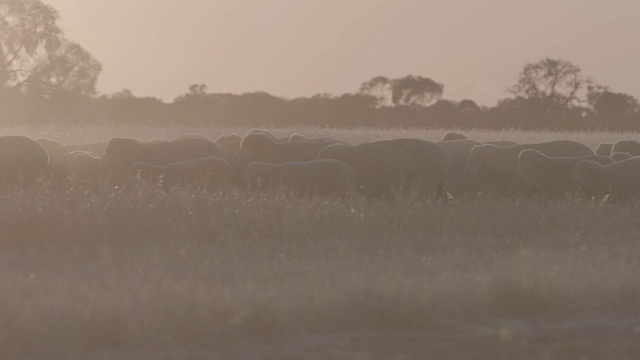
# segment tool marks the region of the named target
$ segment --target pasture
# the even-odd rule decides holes
[[[41,183],[28,190],[0,194],[0,291],[0,358],[165,359],[425,359],[489,358],[496,359],[607,358],[632,359],[640,357],[640,203],[617,204],[573,196],[553,200],[542,198],[498,198],[486,195],[454,199],[447,202],[402,196],[389,200],[296,196],[277,190],[259,192],[225,188],[213,192],[192,187],[163,190],[142,186],[127,194],[110,188],[63,188]],[[53,138],[67,144],[105,141],[117,135],[152,141],[196,133],[213,139],[231,132],[243,134],[250,129],[117,127],[56,127],[28,126],[2,129],[2,134]],[[439,141],[447,130],[289,128],[272,130],[278,137],[298,133],[318,137],[331,137],[351,143],[405,137]],[[474,130],[461,132],[478,141],[506,140],[525,143],[564,139],[580,141],[593,149],[600,143],[639,138],[638,134],[603,133],[566,133]]]

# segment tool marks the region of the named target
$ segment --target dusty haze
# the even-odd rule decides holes
[[[157,96],[169,100],[182,93],[193,83],[206,83],[211,92],[247,92],[261,90],[286,97],[307,96],[320,92],[339,93],[356,91],[361,82],[376,75],[401,76],[411,73],[430,77],[446,85],[444,97],[457,100],[469,97],[489,106],[502,96],[523,64],[548,56],[570,59],[598,81],[619,91],[640,96],[639,48],[634,45],[640,32],[640,3],[631,0],[599,1],[591,0],[562,2],[547,0],[533,2],[493,0],[479,2],[414,0],[394,1],[368,0],[331,1],[315,0],[240,0],[236,1],[200,0],[122,0],[100,1],[72,0],[47,0],[60,11],[62,25],[69,37],[82,44],[104,64],[105,70],[99,85],[100,92],[107,93],[129,88],[139,95]]]

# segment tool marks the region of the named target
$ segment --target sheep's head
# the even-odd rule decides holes
[[[295,133],[296,134],[293,134],[289,137],[288,142],[300,142],[308,140],[309,138],[303,135]]]
[[[497,157],[498,152],[502,149],[494,145],[487,144],[483,145],[477,145],[473,147],[469,156],[468,163],[466,169],[466,174],[470,177],[480,181],[486,181],[492,170],[491,159]]]
[[[230,153],[231,156],[234,156],[239,149],[242,138],[235,133],[227,135],[223,135],[219,137],[214,142],[225,150]]]
[[[581,160],[574,168],[571,178],[572,182],[577,186],[583,190],[593,193],[604,189],[599,189],[599,183],[598,179],[603,168],[603,166],[597,162],[593,161],[585,160]]]
[[[245,136],[246,138],[246,135],[257,134],[261,134],[266,136],[272,140],[273,142],[277,142],[279,140],[278,139],[274,134],[267,130],[259,129],[253,129],[249,131]]]
[[[619,152],[623,152],[628,153],[634,156],[640,156],[640,145],[637,141],[631,140],[622,140],[615,143],[611,151],[612,153]]]
[[[612,153],[613,144],[605,143],[601,144],[600,143],[596,150],[596,155],[606,156],[609,157]]]
[[[103,168],[109,176],[120,178],[124,176],[132,164],[139,161],[144,161],[146,156],[146,151],[144,145],[136,140],[127,138],[114,138],[110,140],[105,148],[105,154],[102,159],[101,163]]]
[[[272,146],[274,145],[274,141],[264,134],[255,133],[246,135],[242,140],[240,144],[240,148],[235,155],[235,160],[237,164],[246,166],[247,164],[260,159],[260,154],[268,150]]]
[[[97,155],[90,153],[81,152],[77,152],[72,155],[71,161],[71,172],[75,177],[86,178],[94,177],[102,175],[101,159]]]
[[[64,145],[55,140],[46,138],[39,138],[34,141],[39,144],[45,149],[48,154],[59,154],[66,153],[67,151]]]
[[[526,149],[521,151],[518,157],[518,167],[517,171],[519,175],[529,177],[532,175],[540,173],[542,171],[542,167],[548,159],[543,153],[537,150],[531,149]]]
[[[628,159],[632,157],[634,157],[630,154],[625,152],[614,152],[616,153],[612,153],[610,157],[613,161],[620,161]]]
[[[451,132],[447,132],[449,133],[446,133],[442,140],[443,142],[446,141],[464,140],[468,138],[464,135],[459,133]]]

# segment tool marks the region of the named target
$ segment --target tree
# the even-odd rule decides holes
[[[188,87],[188,91],[186,94],[178,96],[174,101],[179,102],[192,101],[206,99],[208,96],[208,88],[206,84],[194,84]]]
[[[469,113],[475,113],[480,111],[481,109],[480,108],[475,101],[468,99],[464,99],[458,103],[458,107],[461,111]]]
[[[426,107],[438,100],[442,95],[445,86],[430,79],[419,76],[410,75],[402,78],[392,80],[391,85],[392,103],[397,106]]]
[[[392,79],[382,76],[375,77],[368,81],[363,83],[360,88],[360,94],[372,96],[376,98],[378,107],[393,105],[398,106],[425,107],[430,105],[437,101],[441,96],[445,86],[427,78],[420,76],[409,75],[401,78]]]
[[[386,106],[390,105],[391,97],[391,81],[389,78],[382,76],[377,76],[368,81],[363,83],[360,88],[360,94],[372,96],[376,98],[378,107]]]
[[[67,39],[58,25],[58,14],[55,9],[39,0],[0,0],[0,86],[4,89],[12,89],[40,96],[50,96],[58,92],[64,92],[87,96],[95,96],[97,80],[102,68],[100,64],[92,55],[79,45]]]
[[[628,120],[640,112],[640,104],[638,100],[629,94],[612,92],[605,88],[591,88],[588,97],[589,103],[591,104],[598,120],[608,125],[628,127]]]
[[[136,97],[130,89],[124,89],[122,90],[106,96],[107,99],[118,100],[129,99],[133,99]]]
[[[516,98],[534,99],[543,106],[557,110],[566,110],[570,107],[584,101],[581,97],[593,83],[590,78],[583,76],[579,67],[568,61],[561,59],[545,58],[537,62],[526,64],[516,78],[516,84],[512,86],[509,90]]]

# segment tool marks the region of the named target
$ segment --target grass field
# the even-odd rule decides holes
[[[277,191],[261,193],[227,188],[211,194],[192,187],[165,192],[143,187],[128,194],[108,189],[59,188],[52,185],[41,185],[28,191],[1,194],[0,208],[0,359],[449,359],[472,358],[503,359],[640,359],[640,207],[636,204],[613,204],[571,197],[562,200],[528,199],[502,199],[484,196],[441,202],[402,197],[390,201],[296,197]],[[102,127],[4,128],[2,133],[54,138],[70,144],[106,140],[115,135],[149,140],[196,134],[212,137],[231,132],[244,133],[249,129]],[[576,139],[594,148],[598,143],[640,137],[636,134],[467,131],[469,137],[480,141],[510,140],[522,143],[559,139]],[[445,130],[297,129],[275,129],[280,137],[294,132],[355,142],[386,138],[415,137],[438,140]]]

